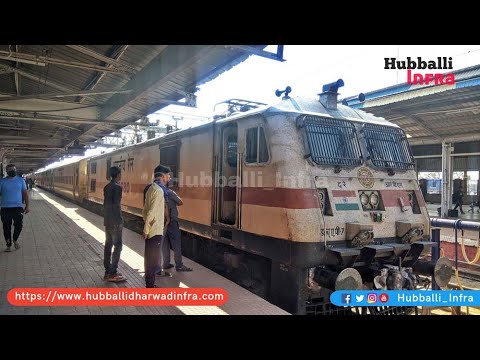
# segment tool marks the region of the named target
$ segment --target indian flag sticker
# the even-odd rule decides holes
[[[338,211],[359,210],[358,200],[355,191],[341,190],[332,190],[333,200],[334,198],[335,209]]]

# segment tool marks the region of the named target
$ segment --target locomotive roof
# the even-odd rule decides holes
[[[237,120],[243,117],[250,116],[256,113],[263,113],[267,116],[287,112],[293,113],[319,116],[328,117],[375,124],[397,127],[399,126],[388,121],[383,118],[376,116],[361,110],[354,109],[348,106],[343,105],[339,103],[336,110],[330,110],[325,108],[318,100],[298,97],[283,99],[280,103],[272,106],[264,106],[251,111],[236,114],[216,122],[221,123]]]
[[[318,100],[298,97],[283,99],[280,103],[272,106],[262,106],[256,109],[236,114],[223,119],[217,120],[216,123],[226,123],[240,120],[242,118],[251,116],[255,114],[263,114],[266,116],[273,116],[278,114],[287,112],[292,114],[321,116],[360,122],[397,127],[399,126],[388,121],[383,118],[375,116],[364,111],[352,108],[339,103],[336,110],[330,110],[325,108]],[[161,137],[152,139],[136,144],[131,145],[117,149],[111,152],[92,156],[83,160],[94,160],[98,158],[106,157],[110,156],[118,151],[122,151],[150,145],[155,143],[177,138],[189,132],[196,132],[201,131],[212,126],[213,121],[199,126],[173,132]],[[70,164],[66,164],[51,169],[56,169]]]

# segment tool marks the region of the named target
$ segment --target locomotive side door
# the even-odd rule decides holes
[[[237,216],[238,212],[237,179],[239,178],[238,174],[238,133],[237,124],[229,124],[221,129],[221,142],[220,153],[218,157],[217,177],[215,182],[217,194],[218,218],[219,222],[228,225],[238,225]]]
[[[74,168],[74,198],[78,200],[79,196],[79,164],[76,164]]]

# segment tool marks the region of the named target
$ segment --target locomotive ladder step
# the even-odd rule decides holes
[[[393,251],[396,256],[398,256],[405,252],[410,250],[411,249],[411,245],[409,244],[387,243],[389,244],[384,244],[384,246],[387,246],[393,248]]]
[[[333,248],[328,248],[328,250],[339,254],[340,256],[345,257],[349,257],[356,256],[360,255],[360,249],[356,248],[340,247],[337,247]]]
[[[375,252],[375,256],[387,254],[387,257],[389,254],[387,253],[391,253],[394,251],[394,247],[387,245],[367,245],[362,248],[362,252],[364,252],[374,250]]]

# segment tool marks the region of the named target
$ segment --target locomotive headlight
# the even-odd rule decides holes
[[[370,196],[370,204],[374,207],[378,206],[379,202],[379,196],[375,193],[373,192]]]
[[[367,206],[369,202],[369,197],[364,193],[363,192],[360,196],[360,200],[363,206]]]

